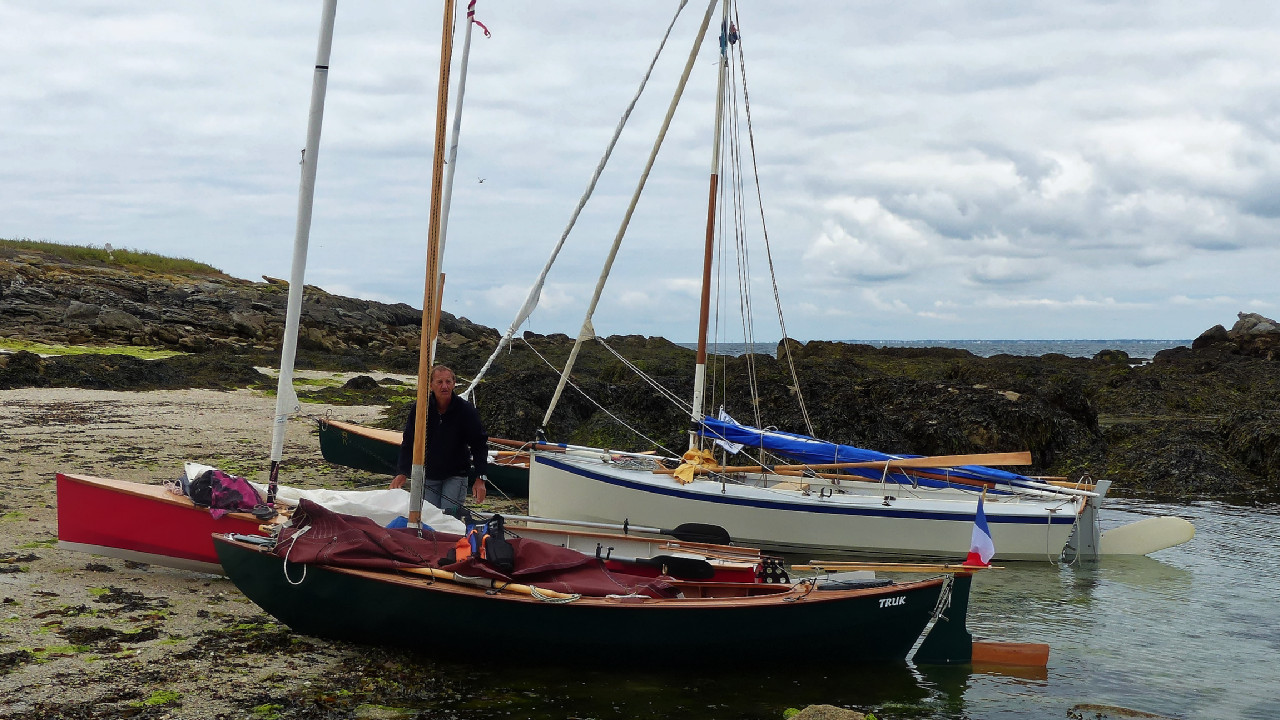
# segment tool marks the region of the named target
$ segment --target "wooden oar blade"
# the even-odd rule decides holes
[[[669,535],[683,541],[710,544],[728,545],[732,543],[732,539],[726,529],[717,525],[698,523],[684,523],[673,529],[662,529],[660,534]]]
[[[850,464],[850,466],[867,467],[877,467],[887,464],[891,467],[910,467],[933,468],[975,465],[998,466],[1033,465],[1031,453],[1027,450],[1018,452],[954,455],[896,459],[885,461]]]

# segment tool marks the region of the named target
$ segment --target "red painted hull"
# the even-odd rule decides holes
[[[95,553],[207,572],[220,572],[220,565],[211,540],[212,533],[260,534],[260,521],[245,513],[231,513],[215,520],[207,509],[196,507],[187,497],[173,494],[158,486],[85,476],[59,474],[57,478],[58,538],[63,546]]]
[[[215,520],[207,509],[196,507],[188,497],[174,494],[159,486],[95,477],[58,473],[57,478],[58,543],[63,548],[195,571],[222,574],[212,539],[213,533],[261,535],[261,521],[246,513],[230,513]],[[721,582],[753,583],[758,581],[753,561],[715,565],[713,580]],[[553,544],[568,545],[568,541],[556,535],[587,537],[591,547],[599,545],[602,535],[572,531],[554,531],[551,537],[538,537]],[[658,568],[627,563],[626,572],[657,577]],[[696,554],[701,546],[695,543],[680,547],[655,549],[656,553],[687,551]],[[519,531],[537,538],[537,531],[524,529]],[[662,545],[673,541],[654,541]]]

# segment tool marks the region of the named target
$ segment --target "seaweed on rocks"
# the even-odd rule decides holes
[[[31,352],[21,351],[8,357],[8,362],[0,367],[0,390],[27,387],[69,387],[106,390],[148,390],[193,388],[232,389],[265,383],[270,379],[246,361],[219,356],[181,355],[163,359],[147,360],[120,354],[88,354],[42,357]]]

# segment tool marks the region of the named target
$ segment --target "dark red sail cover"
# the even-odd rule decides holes
[[[509,538],[515,557],[513,572],[506,575],[476,557],[450,564],[445,559],[461,536],[424,529],[420,538],[417,530],[405,528],[387,529],[367,518],[332,512],[304,498],[293,516],[292,526],[283,529],[273,553],[292,563],[384,570],[423,567],[438,568],[466,576],[533,585],[541,589],[592,596],[640,594],[651,597],[676,597],[677,589],[663,580],[609,571],[599,559],[573,550],[525,538]]]

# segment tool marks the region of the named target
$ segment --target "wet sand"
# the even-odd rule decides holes
[[[332,687],[342,665],[368,650],[309,638],[297,638],[250,603],[224,578],[57,549],[55,473],[61,471],[154,483],[179,477],[186,461],[202,462],[265,483],[275,400],[262,392],[197,390],[126,392],[67,389],[0,390],[0,718],[150,718],[281,717],[286,705],[294,706],[288,717],[327,716],[298,712],[297,699],[308,687]],[[303,404],[303,414],[288,422],[282,482],[306,487],[382,483],[386,478],[330,465],[322,460],[315,434],[315,417],[329,413],[344,421],[373,422],[381,408]],[[336,701],[329,709],[347,717],[355,708]]]

